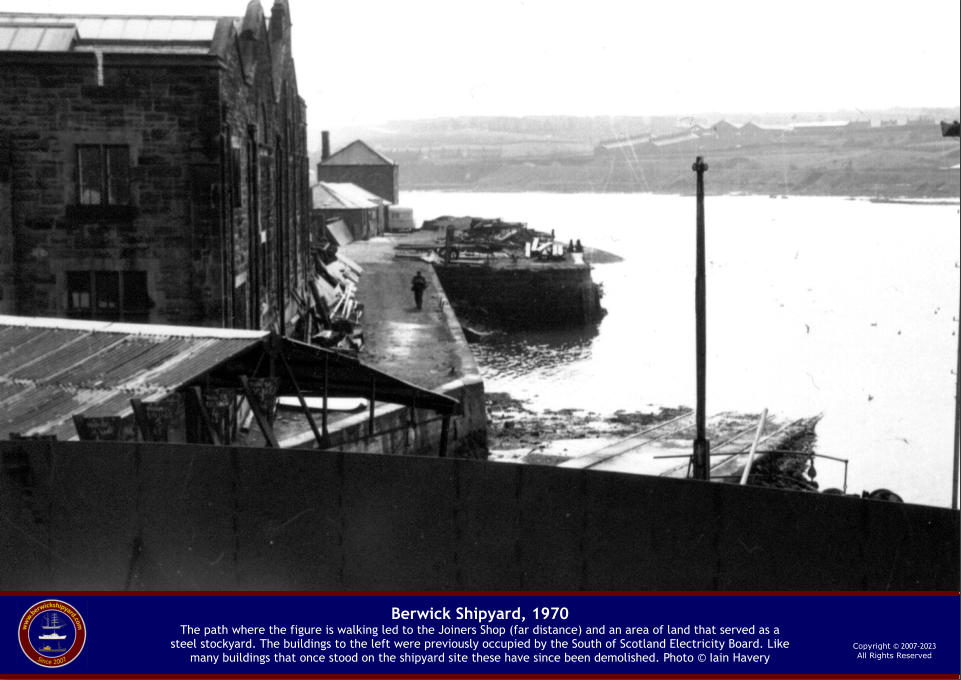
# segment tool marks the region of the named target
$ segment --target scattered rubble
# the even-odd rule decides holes
[[[311,249],[315,273],[309,283],[310,294],[313,298],[313,305],[307,305],[309,312],[300,322],[306,325],[306,334],[314,344],[355,354],[363,347],[363,332],[361,323],[363,316],[363,305],[357,302],[357,285],[363,269],[347,257],[339,254],[337,244],[326,242]]]
[[[495,218],[441,216],[423,223],[422,229],[443,232],[449,227],[453,227],[455,241],[453,245],[457,258],[467,255],[481,256],[488,258],[512,258],[527,257],[547,261],[563,261],[573,253],[582,254],[584,262],[605,263],[623,261],[620,256],[599,249],[582,246],[578,240],[576,244],[573,240],[565,244],[555,240],[555,234],[529,228],[525,222],[510,222]],[[439,247],[436,251],[437,256],[443,255]]]
[[[493,392],[486,395],[488,422],[488,445],[492,452],[491,460],[497,460],[499,451],[501,460],[523,458],[523,462],[549,464],[555,464],[572,457],[539,452],[546,444],[561,440],[585,440],[589,447],[597,448],[596,440],[615,440],[636,433],[640,428],[675,418],[689,410],[682,408],[663,408],[653,413],[620,410],[607,416],[595,412],[576,409],[547,410],[540,412],[531,411],[524,401],[518,400],[505,393]],[[573,451],[579,448],[574,443],[568,447]]]

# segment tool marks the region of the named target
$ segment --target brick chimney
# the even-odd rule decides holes
[[[321,162],[322,162],[328,159],[330,155],[330,138],[329,131],[325,130],[321,134]]]

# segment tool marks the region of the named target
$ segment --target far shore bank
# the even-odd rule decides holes
[[[498,187],[478,186],[468,184],[445,183],[407,186],[401,188],[401,203],[403,203],[403,192],[473,193],[507,193],[514,194],[531,193],[586,194],[643,194],[685,196],[694,197],[694,191],[651,190],[619,190],[594,187],[531,188],[508,185]],[[799,198],[838,198],[855,201],[866,201],[880,203],[923,205],[961,205],[961,191],[956,195],[890,195],[827,193],[778,193],[743,191],[712,191],[705,190],[706,197],[732,196],[749,196],[768,197],[774,199]]]

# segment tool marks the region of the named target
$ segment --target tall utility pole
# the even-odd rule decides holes
[[[693,444],[693,479],[709,481],[710,475],[710,446],[705,433],[706,335],[705,231],[704,220],[704,174],[709,168],[699,155],[691,168],[697,175],[696,276],[695,285],[696,347],[696,370],[697,392],[696,415],[696,437]]]
[[[952,487],[952,510],[958,509],[959,476],[959,467],[961,467],[961,298],[959,300],[958,358],[956,372],[956,392],[953,452]],[[961,137],[961,127],[957,121],[950,123],[941,121],[942,137]]]

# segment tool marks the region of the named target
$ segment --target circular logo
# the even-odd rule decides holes
[[[19,625],[19,640],[21,648],[26,656],[36,664],[50,668],[62,667],[74,660],[82,651],[86,636],[85,624],[79,612],[69,604],[58,600],[44,600],[33,605],[24,614]]]

